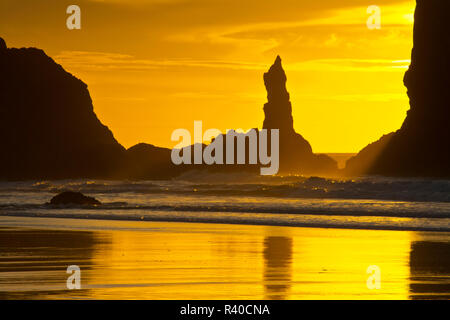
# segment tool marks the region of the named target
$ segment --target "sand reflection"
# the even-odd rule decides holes
[[[414,241],[411,243],[410,262],[410,299],[450,299],[450,243],[447,242],[437,241],[439,239],[432,239],[429,241]]]
[[[264,281],[267,299],[274,299],[278,300],[288,298],[292,277],[292,262],[293,242],[292,238],[276,236],[271,237],[269,236],[264,239],[264,259],[265,263],[264,268]]]
[[[10,227],[0,228],[0,298],[36,298],[49,299],[72,298],[107,299],[356,299],[391,299],[450,298],[450,235],[445,233],[424,233],[410,232],[324,229],[185,223],[100,221],[62,219],[10,218],[0,217],[1,225]],[[73,264],[80,265],[82,272],[82,290],[66,290],[66,267]],[[381,270],[381,290],[369,290],[366,285],[367,277],[366,270],[369,265],[378,265]],[[16,225],[27,225],[27,229]]]
[[[14,298],[21,299],[35,298],[33,299],[69,296],[75,296],[88,297],[90,294],[88,289],[73,291],[66,290],[66,281],[68,276],[66,272],[68,265],[77,265],[81,268],[84,283],[89,283],[89,270],[95,269],[96,253],[97,248],[107,246],[110,241],[107,233],[83,231],[18,229],[0,228],[0,299]]]

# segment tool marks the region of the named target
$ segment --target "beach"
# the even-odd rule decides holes
[[[437,232],[401,231],[265,226],[231,224],[136,221],[0,216],[0,299],[247,299],[450,299],[450,233]],[[81,271],[81,289],[68,290],[66,283],[69,275],[66,271],[69,265],[79,266]],[[380,289],[370,289],[367,284],[369,266],[377,266],[380,271]]]

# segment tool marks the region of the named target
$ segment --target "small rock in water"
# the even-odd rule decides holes
[[[96,199],[95,198],[86,196],[79,192],[78,192],[66,191],[68,192],[63,192],[57,195],[51,199],[50,204],[55,205],[65,205],[69,204],[84,205],[101,205],[101,202]]]

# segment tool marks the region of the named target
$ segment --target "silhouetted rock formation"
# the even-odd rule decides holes
[[[41,50],[34,48],[7,48],[2,38],[0,42],[0,131],[2,154],[0,158],[0,179],[76,178],[89,177],[111,177],[125,154],[125,150],[114,138],[110,130],[99,121],[93,110],[92,102],[86,84],[73,76],[56,63]]]
[[[354,175],[370,174],[376,159],[378,158],[382,151],[386,149],[386,147],[390,142],[396,133],[392,132],[384,136],[377,141],[370,144],[365,147],[355,156],[347,160],[345,170],[344,170],[347,174]]]
[[[79,192],[66,191],[59,194],[53,197],[50,202],[51,205],[101,205],[101,202],[96,199],[95,198],[86,196]]]
[[[41,50],[34,48],[7,48],[5,41],[0,38],[0,131],[2,154],[0,158],[0,180],[49,179],[94,178],[117,179],[127,178],[136,179],[167,179],[189,170],[206,168],[225,172],[244,170],[256,173],[259,168],[258,164],[249,164],[249,145],[246,141],[246,164],[237,164],[236,145],[235,143],[235,165],[196,166],[192,165],[175,166],[171,160],[171,150],[146,144],[139,144],[126,150],[115,139],[111,131],[101,123],[94,112],[87,85],[63,69]],[[297,173],[312,174],[331,173],[338,169],[336,162],[325,155],[314,155],[308,142],[293,130],[292,108],[285,85],[286,77],[281,65],[281,60],[279,56],[264,78],[268,94],[268,102],[264,108],[265,114],[264,129],[280,129],[280,173]],[[226,149],[227,139],[224,135],[224,160],[226,157]],[[255,129],[258,140],[261,133]]]
[[[6,43],[3,38],[0,37],[0,50],[4,50],[7,49]]]
[[[124,176],[133,179],[166,179],[171,178],[179,174],[183,169],[174,165],[171,160],[171,150],[166,148],[157,147],[149,144],[141,143],[129,148],[126,152],[126,162],[124,166]]]
[[[103,178],[108,179],[124,178],[147,179],[169,178],[180,172],[171,164],[170,149],[158,148],[150,145],[140,144],[126,150],[116,141],[111,131],[101,123],[94,112],[87,85],[67,72],[41,50],[33,48],[7,48],[4,40],[0,38],[0,131],[2,154],[0,158],[0,179],[18,180],[31,179]]]
[[[295,132],[293,125],[292,108],[289,95],[286,89],[286,83],[287,79],[281,64],[281,59],[278,55],[276,60],[267,73],[264,74],[264,81],[267,91],[268,103],[264,104],[265,119],[263,124],[263,128],[268,130],[267,136],[268,142],[267,149],[270,155],[271,146],[270,135],[270,129],[279,129],[279,174],[335,174],[338,170],[336,161],[325,155],[315,155],[309,143],[299,134]],[[206,169],[216,172],[230,172],[243,171],[258,174],[260,173],[260,167],[268,167],[268,165],[254,164],[250,164],[250,157],[251,151],[249,134],[239,133],[231,130],[226,134],[219,135],[213,141],[220,138],[223,142],[223,164],[227,156],[227,148],[228,138],[234,137],[234,164],[205,166],[183,165],[184,170],[194,169]],[[238,164],[237,147],[239,139],[245,139],[245,159],[244,164]],[[253,141],[257,146],[252,150],[259,155],[259,141],[261,133],[258,129],[253,129],[255,138]],[[193,162],[193,146],[190,146],[191,150],[192,164]],[[203,151],[207,145],[202,145]]]
[[[363,173],[396,176],[413,176],[450,177],[450,59],[450,27],[447,16],[450,11],[450,1],[436,0],[417,0],[414,29],[414,45],[411,64],[404,78],[404,83],[407,88],[411,107],[401,128],[396,132],[386,136],[365,148],[354,158],[348,161],[346,171],[350,174],[359,174]]]
[[[281,64],[281,59],[278,55],[276,60],[267,73],[264,74],[264,81],[267,92],[268,103],[264,104],[265,119],[263,125],[263,129],[280,129],[280,173],[301,173],[310,174],[333,173],[338,170],[336,161],[325,155],[315,155],[308,141],[304,139],[301,135],[295,132],[293,125],[292,108],[288,91],[287,93],[286,84],[287,78]]]

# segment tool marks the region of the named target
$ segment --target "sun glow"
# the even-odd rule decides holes
[[[42,12],[47,18],[31,24],[11,19],[14,15],[2,15],[2,34],[10,47],[35,46],[43,49],[67,70],[88,84],[97,115],[114,133],[118,141],[127,148],[141,141],[165,147],[174,147],[170,134],[177,128],[187,128],[196,120],[202,120],[205,126],[225,132],[229,128],[261,128],[264,119],[263,106],[267,99],[262,77],[277,55],[281,56],[288,79],[287,88],[291,95],[295,129],[310,142],[315,152],[356,152],[386,133],[397,130],[405,118],[409,103],[402,80],[411,54],[413,13],[415,1],[394,1],[381,5],[381,30],[367,30],[367,8],[350,3],[324,0],[320,7],[306,0],[277,3],[265,2],[256,7],[241,1],[230,0],[225,7],[218,1],[204,2],[189,0],[189,8],[176,1],[118,1],[88,2],[82,6],[84,26],[78,33],[68,31],[64,24],[59,29],[49,22],[61,20],[59,8],[43,8],[37,1],[28,12]],[[22,10],[14,1],[10,1],[10,12]]]

